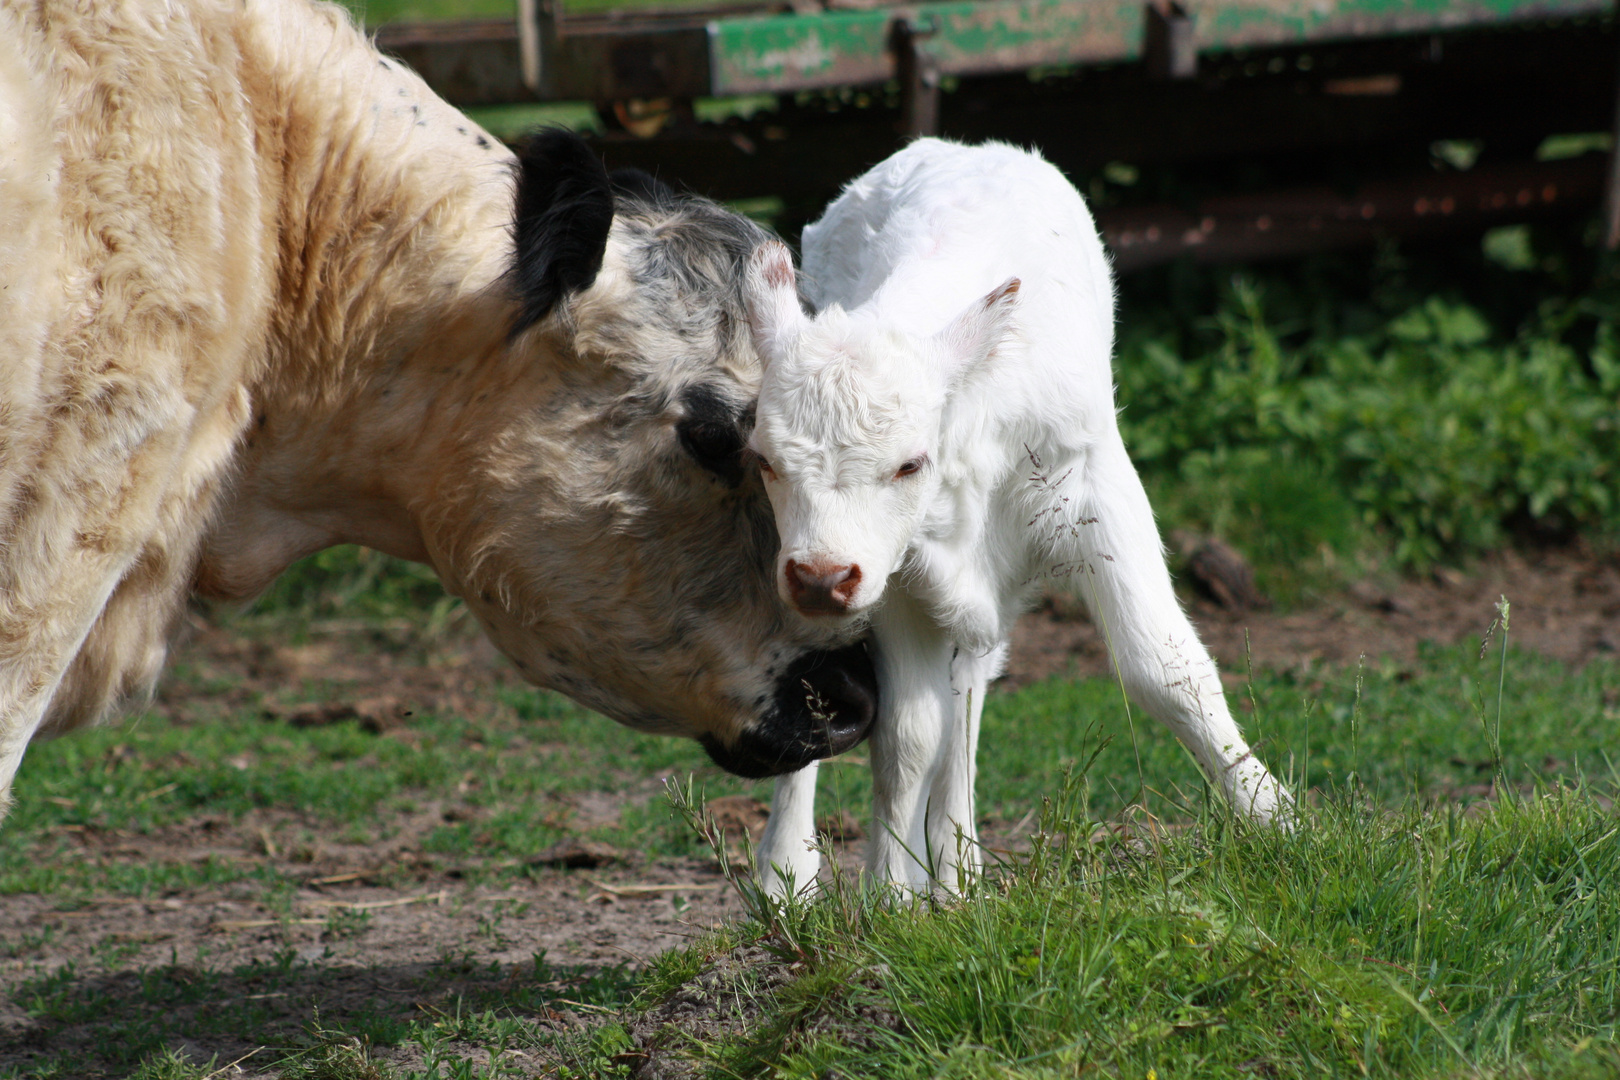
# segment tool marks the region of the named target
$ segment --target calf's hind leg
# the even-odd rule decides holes
[[[1113,663],[1130,698],[1173,731],[1238,811],[1264,822],[1289,815],[1291,802],[1279,783],[1254,756],[1230,714],[1216,668],[1175,597],[1148,498],[1117,434],[1098,443],[1079,473],[1078,516],[1072,554],[1075,569],[1071,580],[1106,640]]]

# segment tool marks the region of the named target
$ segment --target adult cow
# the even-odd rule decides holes
[[[871,720],[877,690],[866,654],[784,618],[770,581],[776,534],[757,478],[739,456],[758,375],[740,292],[743,263],[765,234],[743,219],[700,200],[676,198],[640,177],[616,187],[577,138],[550,132],[516,159],[399,65],[379,55],[338,8],[293,0],[0,1],[0,807],[28,742],[113,716],[150,692],[187,594],[251,597],[299,556],[350,541],[431,564],[525,675],[637,728],[700,738],[720,765],[747,776],[778,773],[857,742]]]

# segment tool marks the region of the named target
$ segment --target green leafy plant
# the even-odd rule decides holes
[[[1118,364],[1123,426],[1133,457],[1173,513],[1243,541],[1261,562],[1294,562],[1324,545],[1345,554],[1381,537],[1400,565],[1417,566],[1502,545],[1515,524],[1552,531],[1614,532],[1620,521],[1620,320],[1600,298],[1548,299],[1514,332],[1497,330],[1478,307],[1432,294],[1352,331],[1347,318],[1301,319],[1298,298],[1239,273],[1217,295],[1215,313],[1189,333],[1166,332],[1163,325],[1125,325]]]

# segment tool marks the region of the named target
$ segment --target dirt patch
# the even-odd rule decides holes
[[[66,911],[49,896],[25,895],[0,898],[0,939],[13,955],[0,964],[0,1067],[27,1070],[70,1048],[81,1052],[116,1031],[182,1030],[187,1036],[163,1041],[196,1061],[230,1062],[260,1047],[263,1070],[280,1054],[275,1049],[300,1045],[314,1014],[332,1025],[352,1026],[355,1017],[422,1019],[478,1007],[482,1001],[525,1001],[528,1015],[559,1031],[581,1027],[592,1014],[592,1003],[576,1001],[583,971],[616,977],[741,910],[737,900],[711,865],[665,863],[628,872],[574,873],[540,871],[533,879],[469,887],[438,879],[403,889],[357,885],[306,886],[288,894],[253,883],[145,900],[101,899]],[[409,1067],[412,1055],[407,1047],[378,1055]],[[246,1076],[275,1075],[243,1062]],[[124,1075],[109,1064],[101,1075]]]
[[[1318,666],[1353,665],[1359,656],[1410,661],[1421,643],[1477,642],[1495,616],[1495,602],[1505,594],[1511,603],[1512,646],[1574,664],[1620,653],[1620,556],[1598,557],[1582,550],[1557,550],[1528,555],[1510,551],[1493,556],[1466,571],[1444,569],[1421,579],[1365,579],[1339,595],[1319,597],[1293,611],[1231,613],[1206,598],[1192,598],[1186,605],[1202,639],[1230,678],[1247,670],[1250,654],[1256,668],[1309,670]],[[1105,675],[1109,671],[1104,640],[1072,600],[1055,597],[1021,621],[1014,634],[1008,671],[999,687],[1011,690],[1056,675]]]

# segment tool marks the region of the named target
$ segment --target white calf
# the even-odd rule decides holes
[[[755,250],[748,286],[750,321],[765,370],[751,447],[759,457],[781,536],[776,582],[785,600],[814,621],[871,620],[879,673],[880,711],[871,736],[875,805],[871,868],[889,880],[914,888],[956,885],[958,871],[976,866],[973,799],[974,756],[986,684],[1001,671],[1013,622],[1045,582],[1068,583],[1088,606],[1130,697],[1179,737],[1236,808],[1264,821],[1287,812],[1288,797],[1248,747],[1229,713],[1216,669],[1175,599],[1150,506],[1117,429],[1111,382],[1113,298],[1109,267],[1090,214],[1072,186],[1039,156],[997,143],[975,148],[924,138],[855,180],[804,235],[805,294],[821,314],[808,318],[799,306],[790,254],[775,243]],[[812,850],[813,767],[778,780],[775,809],[760,854],[768,885],[812,880],[819,860]]]

